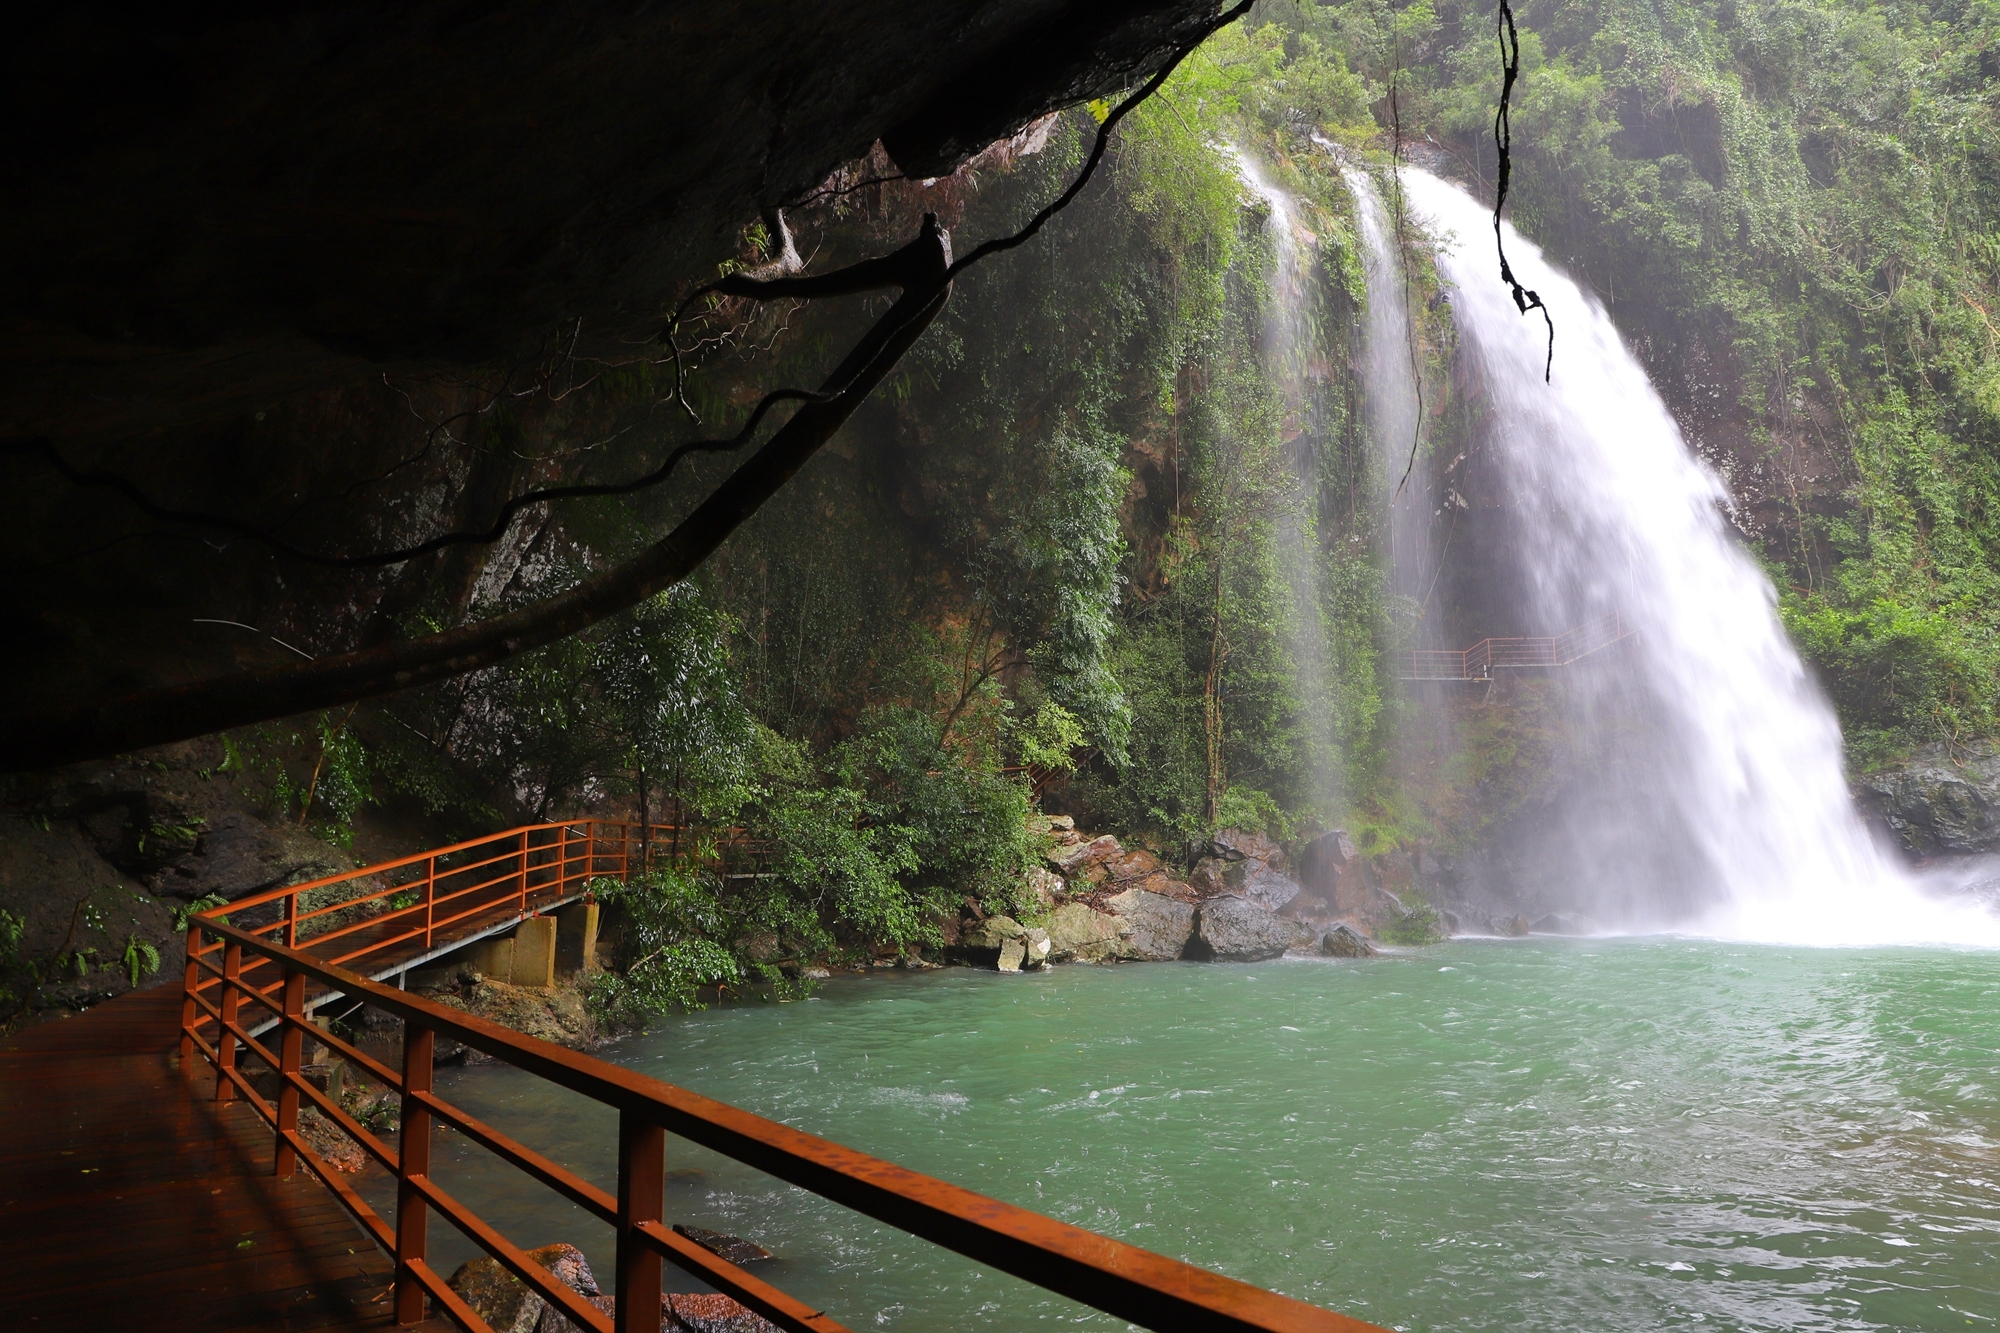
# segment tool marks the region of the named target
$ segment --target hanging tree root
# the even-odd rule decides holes
[[[1549,382],[1552,372],[1555,331],[1549,310],[1538,293],[1525,287],[1514,275],[1506,255],[1502,227],[1502,211],[1507,197],[1511,174],[1511,96],[1520,71],[1520,47],[1514,16],[1508,0],[1500,0],[1496,24],[1502,64],[1503,81],[1494,127],[1498,158],[1496,198],[1493,215],[1493,225],[1502,281],[1507,284],[1519,312],[1524,315],[1534,308],[1542,312],[1548,332],[1548,349],[1545,364],[1545,383]]]

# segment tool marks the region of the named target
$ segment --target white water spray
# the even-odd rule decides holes
[[[1533,613],[1552,633],[1616,610],[1639,629],[1638,643],[1596,670],[1572,674],[1565,683],[1581,752],[1597,756],[1596,799],[1566,833],[1580,905],[1621,930],[1675,929],[1735,938],[1822,944],[1902,941],[2000,944],[2000,922],[1976,906],[1925,899],[1871,841],[1845,789],[1838,725],[1779,624],[1769,583],[1732,541],[1720,511],[1729,498],[1718,478],[1692,456],[1669,413],[1602,308],[1508,227],[1505,244],[1519,278],[1547,301],[1557,330],[1552,382],[1543,383],[1544,325],[1520,316],[1497,276],[1488,210],[1456,186],[1413,168],[1403,173],[1407,197],[1419,222],[1443,242],[1439,258],[1461,342],[1491,415],[1490,439],[1517,518],[1518,554]]]
[[[1295,199],[1272,182],[1249,155],[1231,149],[1244,184],[1267,205],[1273,256],[1262,349],[1268,374],[1280,392],[1285,411],[1279,432],[1292,457],[1294,492],[1278,519],[1279,555],[1293,603],[1290,635],[1298,705],[1310,740],[1307,750],[1314,801],[1321,819],[1331,818],[1341,806],[1340,777],[1331,759],[1336,749],[1332,668],[1323,616],[1317,530],[1318,480],[1310,428],[1310,386],[1316,354],[1306,249],[1314,239],[1300,222]]]

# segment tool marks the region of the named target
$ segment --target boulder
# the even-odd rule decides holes
[[[998,946],[997,969],[1004,973],[1020,973],[1027,954],[1027,941],[1022,938],[1006,938]]]
[[[571,1322],[550,1310],[545,1300],[493,1258],[480,1258],[459,1266],[447,1283],[496,1333],[547,1333],[549,1327],[572,1328]],[[576,1247],[560,1243],[529,1251],[526,1256],[550,1271],[559,1280],[586,1298],[602,1297],[585,1257]]]
[[[1069,832],[1074,831],[1074,817],[1067,815],[1046,815],[1046,821],[1051,831],[1058,832]]]
[[[1923,746],[1901,765],[1856,779],[1859,803],[1874,812],[1908,851],[1920,856],[2000,850],[2000,747],[1991,742],[1949,748],[1942,745]]]
[[[1190,873],[1188,883],[1202,896],[1217,896],[1231,891],[1228,876],[1232,863],[1225,859],[1213,856],[1204,856],[1196,862]]]
[[[1337,925],[1325,933],[1320,943],[1320,951],[1323,956],[1345,958],[1360,958],[1377,956],[1379,951],[1370,941],[1346,925]]]
[[[1203,897],[1226,895],[1240,896],[1268,910],[1276,911],[1299,896],[1302,886],[1264,860],[1246,857],[1228,858],[1209,856],[1197,861],[1188,883]]]
[[[1062,877],[1040,866],[1031,869],[1027,874],[1025,886],[1029,896],[1042,905],[1051,907],[1066,894],[1066,883]]]
[[[1127,937],[1131,928],[1115,916],[1098,911],[1083,903],[1069,903],[1057,909],[1051,916],[1047,930],[1051,948],[1050,961],[1058,962],[1104,963],[1128,956],[1129,947]]]
[[[1281,847],[1266,834],[1235,829],[1224,829],[1216,834],[1210,845],[1211,854],[1228,861],[1253,860],[1276,864],[1283,868],[1286,864]]]
[[[1012,918],[1004,915],[995,915],[961,927],[960,934],[961,945],[968,950],[998,951],[1006,941],[1019,939],[1025,935],[1025,928]]]
[[[1303,922],[1284,918],[1245,898],[1232,895],[1203,901],[1196,916],[1194,935],[1187,948],[1187,956],[1202,961],[1246,962],[1277,958],[1290,949],[1310,946],[1318,942],[1317,934]]]
[[[1023,940],[1024,950],[1023,965],[1030,968],[1039,968],[1049,961],[1052,949],[1050,936],[1045,929],[1037,927],[1028,929]]]
[[[770,1252],[746,1239],[693,1226],[674,1224],[673,1231],[729,1262],[738,1266],[770,1259]]]
[[[1171,961],[1181,956],[1193,931],[1195,911],[1191,905],[1160,893],[1135,886],[1105,900],[1104,906],[1122,920],[1128,951],[1122,956],[1146,961]]]
[[[718,1293],[665,1293],[661,1301],[661,1333],[778,1333],[777,1327],[732,1298]],[[583,1333],[574,1322],[551,1308],[533,1333]],[[615,1316],[616,1306],[613,1296],[600,1295],[586,1298],[588,1304],[607,1316]]]
[[[1247,859],[1234,869],[1240,870],[1240,887],[1236,890],[1244,899],[1268,911],[1277,911],[1298,896],[1301,891],[1300,885],[1265,862]]]
[[[1517,914],[1498,924],[1498,929],[1500,934],[1511,937],[1524,937],[1530,933],[1530,927],[1525,917]]]
[[[1067,846],[1055,847],[1049,854],[1049,860],[1067,877],[1075,877],[1100,864],[1123,854],[1123,848],[1116,838],[1108,834]]]
[[[1549,913],[1536,920],[1529,929],[1532,933],[1562,935],[1586,935],[1596,933],[1599,928],[1596,923],[1588,918],[1575,914]]]

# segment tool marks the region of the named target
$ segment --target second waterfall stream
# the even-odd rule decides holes
[[[1671,415],[1602,307],[1508,226],[1507,251],[1520,280],[1547,302],[1556,330],[1552,376],[1544,383],[1545,327],[1537,313],[1523,319],[1498,276],[1490,210],[1457,186],[1418,169],[1402,174],[1410,220],[1433,240],[1459,344],[1459,377],[1476,397],[1482,442],[1501,481],[1523,614],[1552,634],[1615,611],[1638,633],[1609,666],[1565,675],[1564,724],[1591,777],[1546,845],[1557,850],[1546,871],[1572,881],[1565,893],[1605,928],[1818,944],[1912,941],[2000,944],[2000,923],[1982,909],[1925,898],[1868,834],[1846,789],[1838,722],[1780,625],[1770,584],[1734,540],[1722,513],[1730,498],[1719,478],[1692,454]],[[1405,301],[1384,227],[1362,227],[1372,303]],[[1363,210],[1381,210],[1365,177],[1350,172]],[[1379,371],[1392,358],[1373,347],[1364,362]],[[1401,319],[1372,319],[1372,330],[1401,328]],[[1423,554],[1399,549],[1398,563]]]

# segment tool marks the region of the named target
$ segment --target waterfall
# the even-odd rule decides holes
[[[1460,369],[1485,416],[1481,431],[1511,534],[1515,615],[1550,635],[1616,611],[1637,637],[1563,674],[1557,684],[1578,777],[1559,803],[1566,811],[1546,838],[1555,893],[1608,928],[1826,944],[1898,940],[2000,943],[2000,923],[1975,907],[1926,899],[1870,838],[1846,790],[1838,723],[1779,624],[1772,587],[1730,536],[1727,489],[1690,451],[1665,406],[1602,308],[1509,227],[1505,239],[1516,274],[1548,303],[1557,331],[1552,382],[1544,384],[1544,323],[1520,316],[1497,276],[1489,211],[1459,187],[1414,168],[1402,174],[1413,216],[1434,238],[1460,345]],[[1364,241],[1377,251],[1370,264],[1371,307],[1402,305],[1379,215],[1370,227],[1371,193],[1361,207]],[[1388,315],[1369,324],[1371,337],[1393,336]]]
[[[1333,821],[1342,806],[1341,778],[1335,760],[1337,749],[1332,664],[1323,615],[1319,544],[1317,443],[1312,428],[1311,384],[1316,347],[1307,249],[1315,239],[1300,221],[1296,200],[1270,180],[1252,157],[1230,149],[1245,185],[1267,208],[1272,257],[1261,350],[1268,378],[1276,389],[1283,409],[1279,429],[1291,466],[1292,491],[1277,517],[1278,554],[1291,597],[1289,646],[1294,666],[1294,694],[1307,740],[1305,750],[1315,812],[1322,821]]]
[[[1393,594],[1411,618],[1419,618],[1436,581],[1429,536],[1429,513],[1422,487],[1399,485],[1418,442],[1421,423],[1406,276],[1391,220],[1369,175],[1348,165],[1342,174],[1355,201],[1364,273],[1369,295],[1364,319],[1360,374],[1365,421],[1386,486],[1387,528]],[[1450,646],[1427,639],[1430,646]]]

